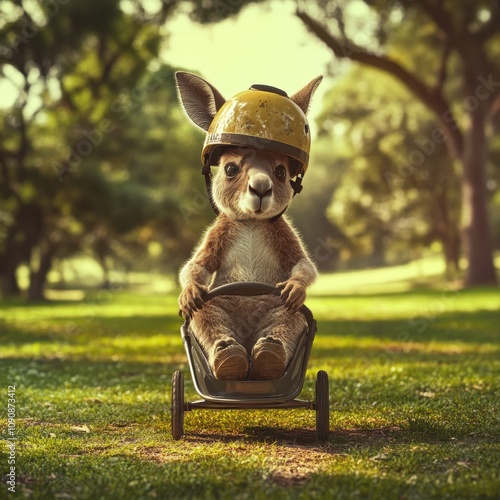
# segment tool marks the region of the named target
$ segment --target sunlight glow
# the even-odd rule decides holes
[[[166,63],[178,68],[198,73],[219,89],[226,99],[256,83],[261,83],[275,86],[293,94],[318,75],[326,76],[327,65],[332,59],[331,52],[311,35],[294,15],[295,3],[288,1],[272,2],[269,6],[251,5],[243,10],[238,17],[228,19],[212,25],[200,25],[191,21],[186,13],[180,13],[167,23],[166,30],[168,38],[161,56]],[[322,96],[331,83],[324,81],[317,91],[311,111],[312,116],[319,113]]]

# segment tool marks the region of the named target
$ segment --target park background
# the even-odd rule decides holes
[[[81,498],[114,491],[123,499],[169,494],[174,497],[255,495],[390,498],[492,497],[499,488],[499,295],[497,285],[500,243],[500,7],[499,1],[377,0],[260,1],[6,0],[0,4],[0,333],[3,387],[16,384],[18,404],[17,488],[23,496]],[[315,443],[312,421],[302,414],[256,411],[252,426],[239,414],[188,416],[186,441],[176,444],[169,439],[169,376],[176,369],[186,369],[177,316],[178,270],[213,217],[199,170],[203,133],[192,127],[178,105],[173,76],[180,69],[201,74],[227,98],[257,82],[275,86],[292,94],[320,73],[325,77],[311,105],[312,155],[303,190],[289,211],[322,274],[307,299],[320,325],[304,390],[312,396],[314,372],[326,368],[331,378],[332,437],[326,446]]]

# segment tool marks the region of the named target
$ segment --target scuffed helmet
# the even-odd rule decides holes
[[[308,166],[311,139],[309,126],[306,116],[299,106],[292,101],[284,91],[267,85],[253,85],[250,89],[239,93],[225,102],[216,114],[208,129],[202,152],[202,161],[205,166],[216,165],[222,146],[248,147],[270,151],[285,155],[293,159],[297,164],[297,170],[294,174],[304,174]]]

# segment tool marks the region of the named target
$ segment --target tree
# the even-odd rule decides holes
[[[115,0],[58,2],[39,1],[26,3],[13,0],[0,5],[3,20],[0,26],[0,82],[8,81],[19,90],[12,108],[0,111],[0,275],[3,295],[19,294],[16,272],[22,263],[30,268],[29,299],[42,299],[48,272],[56,259],[64,259],[92,244],[104,266],[112,239],[138,243],[144,247],[150,242],[151,231],[140,231],[141,226],[155,226],[171,232],[173,238],[182,231],[179,221],[183,217],[175,202],[181,198],[181,193],[159,194],[161,185],[157,176],[154,191],[151,165],[143,165],[146,154],[143,148],[134,153],[126,146],[140,143],[136,125],[134,142],[125,136],[133,130],[131,116],[145,104],[157,110],[155,133],[162,110],[153,102],[145,102],[158,88],[164,90],[155,97],[170,95],[170,105],[174,98],[172,70],[158,70],[157,54],[164,38],[162,27],[179,2],[162,2],[152,5]],[[166,149],[149,150],[149,158],[156,153],[154,173],[158,174],[167,159],[159,157]],[[142,112],[142,138],[147,137],[150,123],[146,123]],[[193,142],[193,131],[181,139],[189,147]],[[164,125],[167,135],[169,125],[177,125],[165,118]],[[186,178],[194,177],[189,172],[179,185],[186,188]],[[172,116],[173,110],[163,108],[164,116]],[[169,149],[176,154],[183,149],[180,145]],[[180,162],[179,158],[169,158],[172,164]]]
[[[328,208],[341,181],[348,159],[345,144],[335,142],[332,136],[322,138],[318,137],[314,142],[309,168],[304,178],[304,189],[294,200],[290,207],[289,212],[319,270],[326,272],[334,270],[338,267],[339,247],[349,242],[343,231],[344,225],[340,223],[334,224],[327,214]]]
[[[335,141],[335,156],[339,156],[339,144],[347,153],[342,153],[343,161],[349,165],[343,171],[329,210],[332,221],[343,229],[348,238],[344,245],[352,256],[359,255],[367,265],[379,266],[387,264],[387,254],[397,255],[399,259],[413,257],[415,249],[431,245],[435,240],[441,244],[448,272],[452,273],[458,269],[460,253],[458,220],[459,216],[459,180],[442,140],[438,144],[430,139],[437,126],[431,113],[402,86],[389,77],[372,69],[353,67],[325,94],[322,112],[318,118],[320,136]],[[413,157],[420,158],[418,167],[411,164]]]
[[[318,2],[322,19],[326,19],[328,23],[318,21],[319,14],[310,12],[305,2],[299,3],[297,14],[307,28],[330,48],[336,57],[349,59],[385,72],[401,82],[434,113],[448,139],[446,143],[450,156],[462,165],[463,238],[468,260],[466,284],[470,286],[497,284],[497,279],[493,261],[492,241],[490,232],[486,178],[488,151],[488,125],[498,112],[500,100],[500,76],[498,36],[500,32],[500,0],[478,2],[471,0],[458,3],[444,0],[386,1],[365,1],[367,18],[372,23],[361,28],[358,24],[352,29],[345,14],[350,12],[348,3],[323,0]],[[407,55],[417,43],[421,48],[416,57],[409,59]],[[460,71],[452,75],[449,70],[451,64],[456,64]],[[361,43],[359,32],[372,33]],[[460,81],[460,89],[454,84],[458,77]],[[452,100],[459,91],[460,98]],[[359,8],[361,2],[355,2]]]
[[[89,188],[85,206],[78,210],[87,221],[85,232],[105,275],[108,267],[120,265],[144,271],[155,264],[170,272],[175,271],[191,250],[203,229],[213,216],[205,192],[203,179],[198,168],[202,134],[189,123],[178,104],[174,80],[174,69],[163,64],[157,71],[147,74],[138,82],[137,89],[144,89],[136,95],[141,99],[129,99],[127,95],[116,101],[115,111],[121,119],[115,120],[115,130],[95,151],[93,157],[97,162],[96,169],[100,172],[99,163],[105,160],[107,184],[112,182],[113,190],[104,196],[91,194],[97,190]],[[148,249],[153,249],[155,259]]]
[[[124,89],[133,86],[152,58],[161,40],[158,28],[172,9],[165,4],[153,15],[137,12],[126,14],[120,10],[118,0],[104,3],[96,2],[47,3],[41,2],[26,5],[16,2],[3,2],[2,9],[9,20],[0,31],[2,76],[9,79],[21,89],[12,110],[2,117],[9,127],[3,129],[0,155],[2,203],[10,215],[5,241],[0,251],[4,295],[16,293],[18,289],[15,278],[17,268],[24,261],[31,267],[29,298],[41,299],[47,274],[55,257],[74,249],[81,234],[81,225],[74,216],[73,203],[84,194],[67,179],[82,159],[90,155],[107,130],[108,122],[103,121],[112,103],[112,96]],[[71,153],[63,160],[66,151]]]

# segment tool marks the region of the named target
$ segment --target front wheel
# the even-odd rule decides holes
[[[327,372],[322,370],[317,373],[316,384],[316,431],[318,440],[327,441],[329,436],[329,384]]]
[[[172,378],[172,389],[171,412],[172,436],[174,440],[179,440],[184,434],[184,379],[182,371],[174,371]]]

